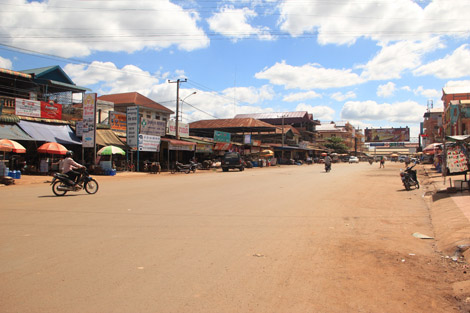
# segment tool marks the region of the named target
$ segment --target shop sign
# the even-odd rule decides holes
[[[249,144],[247,145],[251,144],[251,134],[247,134],[245,135],[244,136],[244,144]]]
[[[91,93],[89,94],[85,94],[83,100],[83,127],[82,146],[86,148],[87,147],[95,147],[95,138],[96,116],[96,99],[97,93]]]
[[[126,137],[126,141],[129,146],[133,148],[137,148],[138,146],[139,122],[139,109],[138,105],[133,107],[127,107]]]
[[[41,105],[40,101],[37,101],[25,99],[20,99],[16,98],[15,101],[15,114],[19,116],[40,117],[41,117]]]
[[[160,136],[156,136],[143,134],[139,134],[139,143],[138,150],[141,151],[145,151],[156,152],[160,151],[160,146],[161,138]]]
[[[120,112],[112,111],[110,112],[109,113],[109,120],[111,130],[122,131],[122,132],[126,131],[126,122],[127,116],[126,118],[126,113]]]
[[[211,144],[207,144],[197,143],[196,148],[196,152],[199,153],[212,153],[213,151],[213,145]]]
[[[166,132],[166,122],[164,121],[159,120],[155,119],[142,118],[141,123],[140,133],[145,134],[156,136],[165,136]]]
[[[218,150],[229,151],[231,149],[232,145],[233,144],[227,143],[223,143],[219,142],[218,144],[217,142],[214,148],[214,150]]]
[[[261,140],[252,140],[252,145],[255,146],[261,146]]]
[[[169,143],[169,150],[186,151],[194,151],[195,147],[195,145],[181,145]]]
[[[179,122],[178,124],[179,132],[178,130],[178,135],[181,137],[189,137],[189,124]],[[168,120],[168,130],[167,134],[169,135],[176,136],[176,123],[174,120],[170,120],[169,122]]]
[[[231,138],[231,134],[226,132],[216,131],[214,131],[214,141],[217,142],[221,142],[230,143]]]
[[[81,138],[83,135],[83,121],[77,121],[76,124],[76,136]]]
[[[62,105],[58,103],[52,101],[48,102],[50,103],[41,101],[41,116],[42,118],[55,119],[62,119]]]

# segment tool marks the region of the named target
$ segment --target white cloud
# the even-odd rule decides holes
[[[225,89],[222,93],[233,102],[234,101],[244,103],[248,103],[252,104],[261,102],[264,100],[270,100],[274,97],[274,92],[271,86],[265,85],[259,88],[251,87],[234,87]]]
[[[307,91],[309,92],[295,93],[291,93],[285,96],[284,95],[283,101],[289,102],[293,102],[311,99],[317,98],[321,98],[323,96],[322,95],[317,93],[314,91]]]
[[[320,120],[330,120],[330,121],[334,119],[335,111],[331,108],[327,106],[323,106],[321,105],[317,106],[313,106],[305,104],[306,103],[302,103],[298,105],[297,106],[295,110],[296,111],[306,111],[312,114],[313,115],[313,119]]]
[[[271,67],[255,74],[256,79],[266,79],[270,81],[270,83],[277,85],[282,85],[287,89],[300,89],[304,90],[319,89],[324,89],[336,87],[342,87],[354,85],[362,83],[364,81],[358,75],[347,69],[340,70],[324,68],[317,64],[306,64],[302,66],[296,66],[288,65],[284,60],[280,63],[277,63]]]
[[[248,38],[254,35],[263,40],[272,40],[273,38],[270,34],[268,27],[254,27],[250,25],[248,21],[256,17],[257,13],[253,10],[245,7],[240,9],[229,6],[225,6],[217,13],[210,17],[207,21],[211,30],[230,38],[234,41],[245,38]]]
[[[384,121],[400,123],[418,123],[422,121],[423,115],[426,109],[426,107],[414,101],[397,102],[392,104],[388,103],[382,103],[380,104],[374,101],[370,100],[368,101],[349,101],[345,103],[341,112],[341,118],[344,119],[378,121]]]
[[[443,46],[439,42],[439,40],[436,36],[435,38],[420,42],[402,41],[388,45],[381,43],[379,44],[382,48],[380,52],[371,60],[367,64],[356,66],[364,70],[361,75],[362,78],[366,80],[376,80],[399,79],[403,71],[414,69],[421,64],[422,58],[425,54]]]
[[[4,44],[66,57],[77,57],[86,56],[96,51],[108,51],[117,52],[122,51],[130,53],[144,49],[153,49],[157,50],[174,46],[188,51],[208,47],[209,39],[201,28],[196,25],[200,17],[195,11],[186,10],[168,0],[150,1],[74,1],[72,8],[70,3],[51,0],[32,2],[25,0],[18,0],[7,4],[3,4],[0,13],[0,35]]]
[[[465,77],[470,75],[470,62],[467,61],[470,60],[470,44],[464,44],[455,50],[452,54],[448,55],[441,59],[431,62],[416,69],[413,73],[418,76],[431,75],[444,79]]]
[[[318,33],[318,43],[323,44],[352,44],[359,38],[363,37],[382,42],[402,40],[422,40],[428,36],[437,35],[445,35],[459,37],[468,37],[468,31],[470,24],[468,19],[459,20],[459,23],[455,23],[455,12],[468,12],[470,8],[469,2],[465,0],[434,0],[423,8],[414,1],[410,0],[401,0],[389,1],[375,0],[358,2],[354,1],[298,1],[282,0],[279,5],[280,17],[278,22],[281,29],[294,36],[311,33]]]
[[[149,93],[153,86],[158,84],[159,80],[147,72],[133,65],[127,65],[120,69],[117,68],[113,62],[101,62],[95,61],[88,66],[80,64],[69,64],[64,67],[64,70],[77,85],[87,86],[96,84],[100,84],[100,88],[99,92],[102,94],[113,93],[119,93],[135,91],[139,92],[143,94]]]
[[[344,94],[341,92],[337,92],[331,95],[331,98],[339,102],[345,101],[345,100],[349,99],[353,99],[357,97],[355,93],[351,91],[348,92]]]
[[[3,59],[0,55],[0,68],[8,69],[12,69],[12,64],[11,60],[4,58]]]
[[[420,95],[429,99],[435,98],[439,98],[440,94],[440,93],[438,90],[434,89],[424,89],[424,87],[423,86],[419,86],[419,87],[413,90],[413,91],[416,95]]]
[[[381,85],[378,87],[377,92],[377,96],[382,97],[389,97],[393,95],[396,90],[396,87],[395,83],[391,82],[386,83],[388,84]]]

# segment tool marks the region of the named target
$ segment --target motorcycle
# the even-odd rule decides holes
[[[331,171],[331,164],[325,164],[325,172],[327,172],[327,173]]]
[[[86,169],[82,169],[77,171],[81,172],[76,184],[71,180],[69,176],[65,174],[59,173],[54,174],[51,184],[53,193],[57,196],[61,196],[65,195],[68,191],[79,191],[83,189],[89,194],[95,194],[98,190],[99,186],[97,181],[91,177],[89,175]]]
[[[416,162],[414,165],[408,167],[404,170],[405,171],[401,170],[400,175],[404,186],[407,191],[411,190],[412,185],[414,188],[419,189],[419,182],[418,182],[416,170],[412,169],[416,166]]]
[[[171,169],[171,173],[173,174],[177,172],[183,172],[187,174],[188,174],[192,171],[194,174],[196,171],[197,167],[197,163],[192,161],[190,161],[190,164],[184,164],[177,161],[176,163],[175,161],[175,166]]]

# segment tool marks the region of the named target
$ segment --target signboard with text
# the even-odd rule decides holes
[[[365,136],[365,142],[399,142],[410,141],[410,130],[407,126],[406,128],[381,128],[375,129],[371,128],[371,129],[367,128],[364,130]]]
[[[139,141],[138,150],[141,151],[145,151],[156,152],[160,151],[161,136],[156,136],[143,134],[139,134]]]
[[[214,131],[214,141],[217,142],[221,142],[230,143],[231,138],[231,134],[226,132],[218,131]]]
[[[62,105],[54,102],[53,101],[49,102],[31,100],[15,98],[15,115],[21,116],[36,117],[52,119],[62,119]]]
[[[178,124],[179,132],[178,130],[178,135],[181,137],[189,137],[189,124],[179,122]],[[169,122],[168,120],[168,135],[176,136],[176,123],[174,120],[170,120]]]
[[[83,126],[82,146],[86,148],[87,147],[95,147],[95,138],[96,116],[96,93],[91,93],[89,94],[85,94],[83,98],[83,123],[82,128]]]
[[[166,122],[161,120],[145,118],[141,118],[140,133],[144,134],[156,136],[165,136],[166,132]]]
[[[126,141],[129,147],[136,148],[138,147],[139,124],[139,109],[138,105],[133,107],[127,107],[127,114]]]
[[[127,118],[126,113],[120,112],[112,111],[110,112],[109,113],[109,120],[110,128],[113,130],[124,132],[126,131],[126,120]]]

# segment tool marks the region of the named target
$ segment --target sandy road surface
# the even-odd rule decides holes
[[[464,279],[463,269],[436,253],[433,241],[417,239],[410,234],[417,232],[433,235],[429,212],[422,197],[427,188],[409,192],[404,191],[398,176],[398,165],[387,164],[385,169],[363,164],[335,164],[331,173],[326,174],[320,165],[256,169],[243,172],[180,174],[98,179],[101,190],[91,197],[83,192],[56,198],[47,184],[37,184],[0,188],[0,312],[193,312],[459,312],[459,305],[453,296],[452,283]]]

